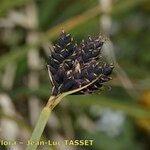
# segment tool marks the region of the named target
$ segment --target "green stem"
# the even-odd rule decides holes
[[[39,141],[40,141],[40,139],[45,127],[51,113],[52,109],[51,110],[49,106],[48,108],[48,105],[44,107],[40,115],[36,125],[34,129],[31,137],[29,141],[28,142],[27,146],[27,150],[36,150],[36,149],[38,145],[36,144],[34,144]],[[50,97],[49,101],[53,101],[54,97]],[[36,142],[34,143],[32,142]]]
[[[98,80],[98,78],[94,80],[90,83],[84,86],[77,89],[66,92],[63,93],[58,95],[59,96],[54,96],[50,97],[48,101],[46,106],[43,109],[38,120],[36,125],[34,129],[31,137],[29,141],[28,142],[27,146],[27,150],[36,150],[38,145],[38,144],[35,143],[38,142],[39,142],[42,134],[43,132],[50,115],[51,112],[56,105],[60,103],[60,102],[64,97],[68,95],[79,91],[89,86]]]
[[[34,143],[30,143],[32,142],[36,142],[40,141],[41,136],[45,127],[51,112],[51,110],[49,108],[45,107],[44,107],[37,122],[36,127],[35,127],[31,137],[29,141],[28,142],[27,150],[34,150],[36,149],[38,145]]]

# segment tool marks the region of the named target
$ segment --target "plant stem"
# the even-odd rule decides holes
[[[36,150],[36,149],[38,145],[37,143],[41,140],[40,139],[45,127],[48,120],[51,112],[56,105],[59,104],[60,101],[66,96],[70,94],[72,94],[81,90],[89,86],[98,80],[99,77],[97,78],[90,83],[82,87],[78,88],[77,89],[66,92],[63,93],[58,95],[59,96],[51,96],[48,101],[46,106],[43,109],[38,120],[36,125],[34,129],[31,137],[29,141],[28,142],[27,146],[27,150]]]
[[[50,115],[52,110],[54,107],[52,107],[48,105],[46,105],[43,109],[40,115],[36,125],[34,129],[31,137],[29,141],[28,140],[27,150],[36,150],[36,149],[38,145],[38,144],[35,143],[38,142],[39,142],[42,134],[44,130],[45,127]],[[49,104],[50,101],[55,102],[55,97],[50,97],[48,101]],[[34,143],[32,145],[32,142],[36,142]],[[53,104],[52,102],[51,105]]]

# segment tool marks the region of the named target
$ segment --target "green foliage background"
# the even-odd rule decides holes
[[[123,150],[127,149],[134,150],[146,150],[150,149],[150,130],[137,125],[137,122],[140,123],[140,118],[146,118],[150,127],[150,105],[140,106],[142,104],[138,102],[146,99],[150,104],[150,96],[145,98],[143,95],[150,92],[150,78],[149,74],[150,58],[149,46],[150,40],[150,22],[149,18],[150,8],[150,4],[148,0],[113,0],[112,9],[109,15],[113,22],[112,32],[108,36],[114,45],[114,49],[117,61],[126,73],[133,84],[138,94],[134,96],[129,95],[122,85],[115,72],[113,74],[114,80],[108,84],[112,87],[111,92],[107,89],[102,91],[100,95],[85,96],[70,96],[66,98],[61,105],[56,108],[54,112],[62,126],[56,131],[56,132],[66,137],[68,131],[71,129],[77,139],[88,138],[94,139],[95,143],[92,148],[92,150]],[[13,85],[11,89],[5,89],[0,83],[0,93],[7,93],[11,98],[17,112],[22,116],[21,120],[12,116],[8,116],[1,109],[0,113],[0,117],[9,119],[16,122],[20,127],[20,129],[25,129],[31,133],[32,126],[29,121],[29,115],[28,104],[28,99],[31,95],[39,97],[41,106],[45,105],[50,93],[51,87],[48,76],[46,65],[47,55],[43,49],[50,42],[56,43],[55,42],[62,28],[69,32],[79,41],[85,38],[89,35],[97,35],[104,32],[100,24],[100,19],[103,14],[97,7],[101,7],[98,0],[45,0],[38,0],[34,1],[26,0],[1,0],[0,3],[0,79],[1,83],[6,68],[8,64],[15,63],[17,67]],[[111,138],[102,132],[90,132],[77,125],[78,116],[84,115],[90,119],[95,125],[96,123],[89,111],[90,107],[96,104],[101,109],[108,108],[121,111],[125,114],[126,118],[121,135],[115,138]],[[37,18],[38,26],[31,28],[24,24],[15,24],[11,27],[2,24],[2,19],[11,19],[11,15],[12,11],[20,12],[25,15],[25,8],[35,3],[37,11]],[[39,88],[29,88],[27,84],[29,71],[31,71],[28,65],[27,58],[28,52],[35,47],[40,56],[42,63],[39,70],[37,72],[39,75]],[[31,32],[37,32],[39,37],[37,41],[30,44],[27,41],[27,35]],[[52,128],[48,126],[44,134],[45,138],[50,139],[51,137]],[[68,117],[70,118],[70,126],[65,124],[63,120]],[[79,109],[80,107],[80,111],[75,111]],[[1,146],[0,149],[4,149]],[[89,149],[85,147],[84,149]]]

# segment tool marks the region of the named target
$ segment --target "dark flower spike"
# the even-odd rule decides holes
[[[97,37],[93,37],[89,36],[86,40],[82,40],[82,42],[78,45],[76,44],[70,34],[66,34],[63,29],[61,33],[57,42],[58,43],[54,45],[53,49],[49,58],[48,66],[48,70],[51,82],[53,87],[52,90],[52,95],[56,96],[62,93],[70,91],[77,91],[76,95],[77,94],[92,93],[98,91],[103,85],[103,84],[111,79],[110,74],[111,74],[113,69],[113,65],[106,64],[103,59],[101,52],[103,45],[106,39],[101,36]]]

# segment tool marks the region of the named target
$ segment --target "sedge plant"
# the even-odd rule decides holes
[[[31,136],[30,141],[36,142],[39,141],[49,118],[51,112],[57,104],[59,104],[62,99],[66,96],[72,94],[90,94],[95,92],[99,90],[103,86],[105,82],[107,82],[111,79],[110,75],[113,69],[113,64],[107,64],[103,58],[101,52],[103,45],[105,41],[102,36],[97,37],[93,37],[89,36],[86,40],[84,40],[79,44],[76,43],[70,34],[67,34],[63,29],[57,42],[53,47],[47,63],[48,72],[52,86],[51,96],[48,101],[46,105],[43,109],[40,115],[36,125]],[[36,150],[37,146],[36,144],[32,144],[27,146],[27,150]]]

